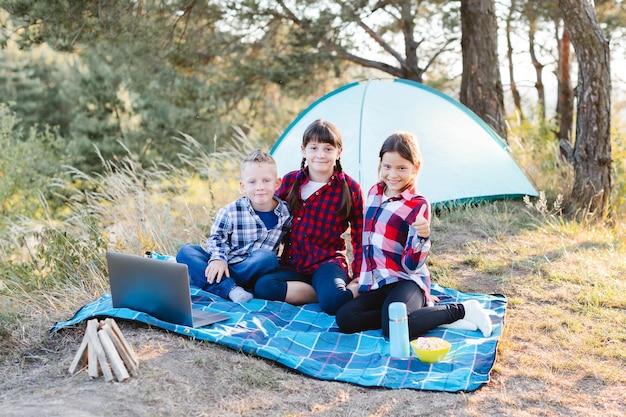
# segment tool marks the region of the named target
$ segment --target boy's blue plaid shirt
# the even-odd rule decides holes
[[[244,196],[220,209],[216,214],[211,229],[211,233],[206,242],[206,248],[210,256],[209,262],[216,259],[222,260],[229,264],[237,263],[246,259],[254,250],[265,249],[277,252],[280,244],[287,233],[291,222],[291,218],[287,204],[275,196],[278,205],[273,211],[278,217],[278,224],[273,228],[268,230],[262,220],[255,212],[248,197]]]

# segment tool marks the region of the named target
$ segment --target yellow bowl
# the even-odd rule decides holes
[[[442,338],[434,337],[420,337],[410,342],[413,351],[416,357],[420,359],[422,362],[433,363],[441,361],[447,354],[451,348],[451,344]]]

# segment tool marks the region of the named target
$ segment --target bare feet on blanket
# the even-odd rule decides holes
[[[357,298],[359,295],[358,289],[359,287],[358,279],[354,279],[345,287],[348,289],[352,292],[353,296],[353,298]]]

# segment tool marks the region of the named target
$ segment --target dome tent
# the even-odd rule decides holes
[[[538,195],[536,190],[510,155],[507,146],[491,128],[466,107],[443,93],[419,83],[402,79],[375,79],[346,85],[320,98],[304,111],[287,127],[270,152],[276,160],[280,176],[290,171],[299,169],[301,161],[301,144],[303,132],[311,122],[319,118],[330,121],[339,128],[343,139],[342,165],[346,173],[360,182],[365,194],[378,178],[378,152],[383,141],[394,131],[409,131],[417,136],[423,159],[422,169],[416,187],[435,207],[473,202]]]

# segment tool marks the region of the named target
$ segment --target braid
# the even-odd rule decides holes
[[[350,189],[347,183],[339,157],[336,161],[336,171],[338,172],[339,178],[342,182],[342,187],[343,189],[341,206],[339,212],[342,220],[346,220],[349,218],[352,208],[352,201]]]
[[[287,202],[291,209],[293,214],[294,213],[301,208],[300,200],[299,189],[302,182],[303,175],[305,168],[305,163],[306,159],[303,157],[301,164],[301,170],[297,175],[295,181],[290,190],[286,198]]]

